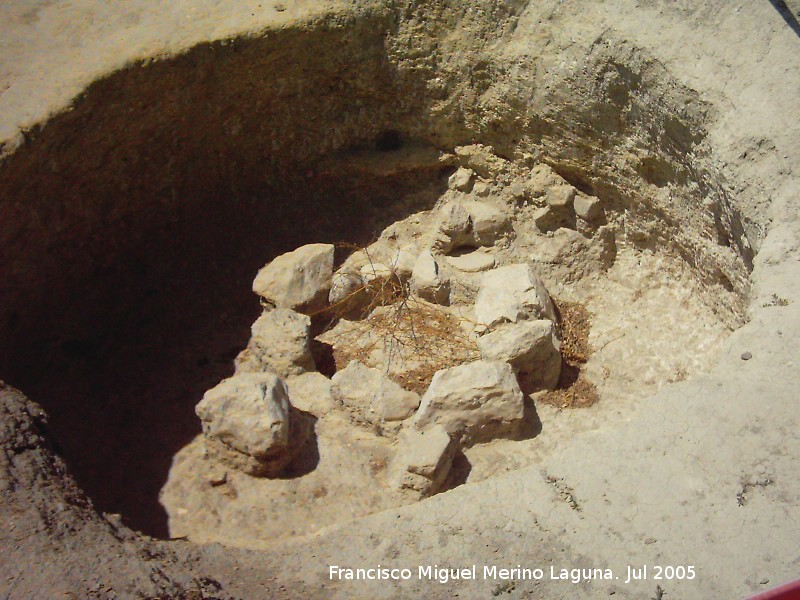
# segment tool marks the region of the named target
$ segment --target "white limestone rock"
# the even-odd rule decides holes
[[[552,211],[548,205],[544,207],[541,207],[535,210],[532,216],[532,220],[538,229],[543,232],[547,231],[555,225],[556,221]]]
[[[485,181],[476,181],[473,187],[472,192],[476,197],[483,198],[489,197],[491,195],[493,187],[492,183]]]
[[[452,190],[464,192],[468,192],[472,189],[474,173],[471,169],[460,167],[448,178],[448,187]]]
[[[591,275],[608,269],[614,262],[616,255],[615,233],[613,227],[601,226],[595,231],[595,235],[589,238],[574,230],[563,228],[555,230],[537,244],[530,255],[531,260],[547,269],[549,273],[564,282],[574,282]]]
[[[547,192],[546,199],[548,206],[555,210],[573,210],[573,202],[576,195],[576,191],[574,187],[568,184],[551,187]]]
[[[287,308],[278,308],[264,312],[254,323],[251,328],[251,336],[247,348],[238,355],[235,361],[236,372],[271,372],[284,377],[315,370],[315,364],[311,352],[311,340],[310,336],[311,324],[310,318]]]
[[[511,222],[509,217],[498,207],[486,202],[469,200],[447,202],[440,210],[440,216],[433,246],[435,250],[447,254],[460,247],[471,247],[490,246],[494,244],[511,230]]]
[[[574,209],[577,216],[590,223],[601,218],[603,214],[603,210],[601,202],[599,198],[591,196],[578,195],[574,200]]]
[[[259,271],[253,283],[253,291],[269,302],[280,308],[291,308],[304,313],[324,307],[331,285],[333,270],[334,246],[330,244],[309,244],[287,253],[280,255]]]
[[[318,417],[322,417],[334,411],[338,406],[332,395],[332,381],[319,372],[309,372],[290,377],[286,380],[292,405],[298,409]]]
[[[474,244],[473,227],[470,215],[461,202],[449,202],[440,209],[438,227],[436,233],[437,237],[434,246],[445,253],[456,247]]]
[[[241,373],[223,381],[206,392],[195,411],[201,422],[207,450],[210,457],[251,475],[268,476],[278,476],[292,459],[290,443],[290,402],[285,381],[272,373]]]
[[[501,360],[509,363],[516,374],[522,390],[529,393],[545,389],[553,389],[557,384],[561,370],[560,343],[556,336],[553,322],[549,320],[533,320],[504,325],[478,339],[477,343],[483,360]]]
[[[331,288],[328,297],[329,306],[338,309],[344,304],[355,300],[364,287],[364,282],[360,272],[349,272],[340,269],[333,275]]]
[[[491,246],[506,233],[510,230],[510,219],[504,212],[497,207],[487,202],[473,201],[468,200],[462,203],[470,218],[472,225],[472,233],[474,244],[478,246]]]
[[[390,379],[380,370],[366,366],[355,359],[346,368],[337,372],[331,380],[332,385],[331,390],[335,400],[350,410],[357,420],[374,424],[401,421],[411,416],[420,404],[420,395],[406,390]]]
[[[449,303],[450,284],[449,280],[441,271],[438,263],[429,250],[424,250],[416,259],[411,278],[411,291],[416,295],[435,304],[445,305]]]
[[[393,250],[391,256],[387,262],[391,269],[399,278],[404,280],[409,278],[412,273],[418,253],[416,247],[412,245],[407,245]]]
[[[414,421],[415,426],[419,431],[435,424],[441,424],[449,434],[466,446],[500,437],[506,437],[517,433],[524,420],[524,409],[523,396],[511,366],[507,362],[481,360],[439,371],[435,374],[428,389],[424,395]]]
[[[393,276],[393,269],[388,265],[382,262],[372,262],[372,263],[361,266],[360,275],[363,283],[367,285],[379,280],[385,280]]]
[[[477,323],[489,328],[507,322],[513,323],[527,319],[543,319],[556,320],[555,309],[542,280],[529,264],[513,264],[488,271],[483,275],[479,292],[476,299],[474,311]]]
[[[442,425],[435,425],[425,430],[405,429],[400,433],[397,453],[391,468],[395,487],[404,490],[410,490],[424,496],[430,496],[440,491],[452,465],[458,446]]]
[[[550,187],[567,183],[563,179],[552,170],[552,168],[545,164],[537,164],[532,169],[529,177],[526,182],[526,187],[529,194],[532,198],[536,198],[545,196]]]
[[[376,293],[380,292],[382,282],[390,280],[396,285],[404,285],[411,276],[417,255],[416,247],[410,244],[399,247],[380,242],[353,253],[333,275],[331,287],[328,297],[329,306],[337,315],[358,319],[364,316],[363,312],[371,303]]]
[[[482,248],[457,256],[447,256],[446,259],[451,266],[460,271],[470,273],[476,273],[486,271],[494,267],[495,263],[494,255]]]
[[[494,148],[491,146],[485,146],[481,144],[471,144],[473,145],[459,146],[454,149],[458,162],[462,165],[471,169],[481,177],[485,179],[494,180],[509,170],[511,166],[508,161],[494,154]]]

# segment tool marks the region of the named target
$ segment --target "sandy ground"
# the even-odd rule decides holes
[[[458,597],[629,598],[704,598],[743,597],[800,575],[800,486],[797,394],[793,384],[800,374],[800,233],[797,126],[800,115],[800,36],[769,2],[733,3],[721,0],[706,3],[614,0],[602,3],[575,1],[533,3],[522,9],[515,36],[500,52],[521,53],[545,13],[582,46],[606,33],[649,52],[681,83],[695,90],[716,110],[708,138],[720,171],[736,184],[736,197],[754,211],[761,210],[770,224],[754,261],[748,323],[726,341],[709,373],[662,387],[654,396],[642,397],[630,417],[579,435],[539,464],[452,490],[422,503],[381,513],[258,553],[178,542],[152,546],[84,512],[70,531],[57,533],[49,525],[24,525],[25,506],[6,505],[0,553],[0,593],[8,597],[55,596],[135,597],[134,588],[109,592],[108,581],[198,581],[203,576],[221,584],[219,594],[240,597]],[[0,7],[0,136],[13,149],[17,132],[63,108],[88,82],[141,56],[180,51],[197,42],[312,18],[335,5],[292,1],[280,12],[273,3],[171,2],[9,2]],[[378,566],[411,569],[410,581],[339,581],[329,579],[330,565],[365,568]],[[476,567],[477,580],[432,581],[418,571],[419,566]],[[482,577],[484,566],[542,568],[542,579],[511,574],[510,581]],[[561,568],[611,568],[613,578],[575,582],[560,576]],[[626,582],[628,569],[647,565],[646,576]],[[24,443],[9,464],[23,474]],[[360,10],[342,3],[335,10]]]

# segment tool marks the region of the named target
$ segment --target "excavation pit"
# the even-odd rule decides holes
[[[476,174],[508,197],[518,194],[516,184],[538,165],[546,165],[584,196],[600,198],[616,229],[617,257],[602,275],[572,261],[574,240],[552,235],[546,245],[515,249],[535,257],[554,297],[585,304],[591,313],[594,357],[586,372],[599,388],[601,401],[570,427],[600,427],[614,412],[635,410],[635,398],[708,369],[725,334],[743,322],[752,257],[762,235],[758,215],[744,220],[714,164],[714,150],[705,137],[711,108],[641,51],[611,42],[593,48],[569,74],[553,68],[532,88],[528,79],[544,65],[523,56],[502,79],[492,74],[503,65],[474,62],[472,94],[458,92],[464,82],[447,64],[427,66],[380,17],[370,17],[341,26],[324,20],[308,31],[290,28],[264,36],[201,45],[180,56],[134,64],[93,84],[70,108],[29,135],[0,167],[2,302],[0,309],[2,378],[40,402],[50,416],[50,431],[79,482],[101,511],[122,514],[127,525],[154,536],[169,537],[166,516],[157,499],[175,455],[200,431],[193,410],[203,392],[231,373],[234,356],[244,347],[260,308],[249,289],[253,276],[270,258],[308,242],[368,244],[388,225],[419,210],[431,209],[445,191],[456,164],[441,156],[467,144],[482,143],[514,168],[494,175],[491,165],[472,165]],[[542,406],[543,434],[511,458],[489,444],[469,457],[474,480],[527,464],[569,439],[554,410]],[[537,202],[523,191],[515,199],[519,240],[532,239]],[[319,486],[309,494],[319,503],[329,494]],[[228,539],[229,543],[258,546],[262,540]],[[549,422],[562,436],[546,436]],[[374,510],[367,502],[354,517]]]

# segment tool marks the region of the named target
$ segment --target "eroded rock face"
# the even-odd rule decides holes
[[[487,271],[483,276],[480,290],[475,302],[475,316],[478,323],[490,328],[503,323],[513,323],[527,319],[547,319],[555,322],[556,317],[553,303],[541,279],[528,264],[514,264]]]
[[[402,490],[411,490],[422,495],[432,495],[440,490],[450,471],[458,447],[443,425],[435,425],[425,430],[405,429],[400,433],[396,457],[392,465],[394,485]]]
[[[311,319],[288,308],[277,308],[265,312],[256,320],[251,329],[252,335],[247,347],[235,358],[236,373],[253,372],[271,372],[283,377],[287,377],[315,370],[315,366],[310,347]]]
[[[253,291],[264,299],[278,307],[295,309],[301,312],[314,311],[324,306],[326,298],[331,287],[331,279],[333,274],[334,246],[330,244],[308,244],[290,252],[280,255],[259,271],[253,283]]]
[[[417,76],[408,77],[408,84],[405,77],[397,78],[413,90],[420,90],[423,94],[428,94],[424,91],[426,82],[432,87],[439,75],[442,75],[443,81],[441,86],[436,88],[437,96],[420,100],[420,106],[429,107],[434,103],[443,108],[438,109],[443,117],[437,118],[433,130],[429,130],[432,138],[441,139],[444,130],[450,135],[464,135],[463,139],[467,139],[466,134],[479,135],[484,124],[493,124],[489,119],[496,113],[502,119],[500,133],[491,133],[488,128],[486,130],[486,139],[495,139],[498,143],[503,143],[507,148],[511,135],[516,135],[517,131],[509,131],[513,118],[520,117],[520,131],[519,133],[533,137],[537,140],[542,139],[542,146],[550,140],[562,145],[562,148],[553,150],[558,159],[575,159],[577,153],[571,152],[572,139],[568,136],[563,140],[558,139],[565,134],[573,133],[573,124],[568,121],[574,116],[580,122],[589,122],[585,117],[590,117],[596,102],[609,99],[602,96],[592,97],[595,89],[601,89],[604,92],[609,88],[614,96],[615,88],[623,88],[627,92],[634,92],[629,103],[622,110],[624,111],[631,107],[647,110],[646,102],[641,101],[643,97],[646,100],[650,92],[666,92],[667,96],[672,95],[677,86],[670,82],[673,72],[664,73],[651,78],[659,81],[665,81],[663,89],[653,89],[655,84],[648,81],[652,75],[649,69],[645,69],[642,64],[651,62],[649,54],[656,53],[656,64],[668,64],[670,71],[674,69],[679,80],[701,80],[686,74],[691,67],[682,67],[680,53],[663,52],[663,57],[657,43],[650,43],[652,41],[646,32],[638,35],[635,23],[633,25],[621,23],[619,28],[612,28],[608,34],[607,22],[613,22],[617,18],[615,12],[621,13],[627,7],[619,2],[604,8],[608,8],[606,12],[609,14],[603,17],[601,14],[597,19],[591,19],[586,14],[575,18],[574,22],[569,19],[569,14],[560,20],[558,18],[553,23],[559,31],[568,31],[572,26],[581,28],[580,18],[585,21],[590,30],[580,32],[587,34],[583,36],[576,36],[577,43],[568,36],[558,35],[558,31],[554,31],[554,35],[548,35],[546,28],[543,32],[543,22],[538,20],[536,10],[526,24],[522,18],[513,40],[513,45],[498,44],[496,48],[488,48],[488,59],[484,60],[481,44],[488,40],[490,42],[503,39],[505,17],[496,18],[492,11],[487,11],[486,16],[477,18],[477,23],[464,23],[463,19],[453,17],[460,16],[462,11],[468,10],[466,6],[460,7],[455,3],[456,15],[445,13],[440,26],[437,22],[430,29],[439,36],[449,34],[450,23],[464,24],[462,32],[454,31],[454,52],[451,53],[456,59],[447,62],[447,69],[440,72],[435,67],[428,73],[429,70],[424,68],[421,71],[415,68],[415,62],[426,61],[427,53],[423,51],[421,56],[418,53],[430,41],[428,38],[431,34],[426,26],[420,29],[419,22],[405,23],[404,20],[409,18],[411,11],[406,11],[409,16],[403,17],[402,10],[390,9],[399,15],[398,28],[403,32],[404,37],[397,39],[393,31],[387,35],[387,47],[397,48],[395,53],[390,53],[390,69],[398,64],[411,67],[406,71],[409,73],[423,73],[423,79],[417,81]],[[568,110],[561,109],[552,102],[552,95],[541,94],[546,99],[538,100],[532,97],[530,102],[522,102],[521,114],[520,109],[511,107],[507,100],[529,98],[523,94],[530,79],[536,78],[532,67],[523,60],[521,66],[513,63],[518,57],[515,55],[515,50],[519,51],[520,47],[532,56],[547,55],[552,52],[552,56],[558,56],[560,52],[564,60],[574,62],[578,65],[578,69],[565,69],[567,76],[574,75],[574,80],[581,79],[578,70],[583,67],[588,67],[584,72],[594,75],[600,73],[614,75],[614,67],[618,66],[625,77],[629,68],[633,68],[631,78],[638,82],[644,74],[644,82],[641,84],[635,83],[639,89],[628,90],[630,84],[622,83],[609,77],[608,81],[603,81],[601,86],[597,81],[586,82],[586,88],[583,85],[567,85],[564,94],[572,94],[575,102],[567,102]],[[244,132],[251,131],[251,142],[247,145],[247,150],[265,148],[269,150],[269,141],[287,140],[285,143],[280,144],[274,154],[286,152],[293,147],[313,146],[306,143],[308,140],[314,140],[315,137],[324,139],[324,143],[320,145],[320,149],[311,149],[306,154],[313,158],[315,156],[314,152],[324,152],[335,145],[349,142],[347,131],[344,132],[339,127],[328,127],[331,122],[338,123],[347,118],[348,125],[351,118],[356,120],[355,112],[362,107],[357,107],[352,113],[336,109],[351,102],[351,98],[345,98],[344,102],[336,102],[334,110],[320,114],[320,118],[315,120],[322,122],[322,126],[334,132],[328,139],[320,135],[321,127],[315,124],[307,138],[297,138],[295,135],[285,135],[285,134],[294,134],[316,119],[308,119],[307,116],[311,114],[307,104],[297,111],[288,111],[299,115],[297,120],[301,124],[293,127],[291,123],[285,129],[267,127],[264,132],[259,131],[259,128],[250,126],[254,123],[251,116],[248,120],[247,115],[257,115],[257,120],[279,122],[280,118],[264,119],[264,115],[259,111],[250,110],[253,107],[249,103],[241,106],[231,106],[227,113],[231,120],[238,120],[239,117],[244,117]],[[778,121],[776,126],[775,119],[765,119],[773,123],[773,127],[761,126],[759,122],[749,120],[739,131],[731,132],[726,138],[724,131],[718,132],[712,128],[711,136],[707,145],[711,145],[710,158],[715,160],[727,158],[730,153],[726,146],[736,147],[740,141],[746,142],[750,139],[758,140],[766,139],[767,146],[773,141],[776,141],[778,152],[785,146],[786,136],[781,134],[786,128],[780,128],[785,119]],[[647,17],[652,20],[646,29],[654,31],[666,31],[676,39],[684,39],[693,37],[689,33],[702,37],[702,28],[699,33],[696,31],[702,24],[694,17],[687,19],[685,14],[680,15],[676,14],[674,19],[671,17],[659,17],[654,9]],[[741,86],[737,85],[736,78],[727,78],[724,84],[715,84],[716,79],[722,79],[712,76],[702,78],[703,80],[693,84],[700,92],[700,96],[712,99],[712,105],[718,102],[717,98],[724,100],[728,94],[734,99]],[[764,187],[768,190],[782,188],[787,177],[780,178],[770,183],[769,178],[779,167],[772,168],[769,160],[761,160],[754,168],[742,169],[743,180],[751,174],[754,188],[757,191]],[[364,101],[361,120],[368,124],[365,127],[368,129],[373,123],[379,123],[383,115],[378,112],[378,118],[374,118],[371,107],[373,103],[368,91],[362,95],[367,97],[355,98],[359,103]],[[236,78],[228,76],[232,71],[214,68],[213,65],[201,65],[202,71],[210,74],[209,77],[201,77],[198,80],[209,79],[210,81],[233,82]],[[687,129],[687,134],[679,136],[682,138],[689,137],[690,139],[698,133],[697,123],[690,118],[686,118],[682,112],[674,112],[679,126]],[[640,127],[635,122],[623,125],[630,126],[631,132],[619,132],[619,146],[625,148],[626,152],[631,146],[626,143],[630,140],[637,141],[636,135],[639,133]],[[180,165],[182,159],[202,150],[191,137],[178,139],[177,142],[184,142],[179,145],[188,149],[178,155],[177,163]],[[773,83],[772,78],[759,88],[779,96],[780,101],[776,99],[776,106],[794,106],[784,102],[780,86]],[[307,89],[319,88],[319,84],[332,83],[325,69],[311,69],[323,73],[319,78],[300,83]],[[488,157],[485,154],[479,157],[483,161],[491,161],[486,169],[480,170],[483,175],[493,177],[500,173],[500,169],[495,169],[494,165],[501,162],[490,155]],[[754,36],[762,40],[767,39],[766,45],[772,42],[778,43],[779,48],[785,47],[773,30],[778,27],[763,27],[764,35]],[[576,161],[576,167],[584,172],[596,175],[599,178],[607,174],[613,174],[613,169],[607,169],[599,173],[591,168],[591,164],[583,163],[579,157]],[[751,211],[755,212],[756,201],[750,202],[747,188],[742,195],[742,214],[749,219]],[[609,50],[603,51],[603,48],[597,48],[597,43],[590,46],[591,40],[595,39],[592,28],[595,28],[607,39]],[[543,116],[547,118],[545,131],[550,130],[551,135],[543,138],[542,135],[542,126],[535,126],[531,131],[526,123]],[[603,150],[603,140],[591,132],[587,135],[591,136],[586,143],[588,148],[596,148],[599,154]],[[207,116],[191,128],[194,131],[210,130],[208,125],[215,125],[214,117],[210,119]],[[202,31],[202,23],[199,25],[200,30],[194,24],[188,28],[191,39],[200,34],[198,39],[204,39],[204,35],[214,34],[211,30],[210,33]],[[724,52],[715,52],[715,47],[709,48],[710,52],[703,52],[703,56],[715,65],[715,60],[724,57]],[[114,177],[113,171],[122,169],[114,169],[114,154],[111,154],[106,166],[111,167],[107,169],[94,169],[98,171],[106,171],[104,177]],[[234,88],[229,94],[232,98],[242,95],[263,98],[264,94],[240,94],[242,83],[234,84]],[[764,16],[764,13],[754,11],[752,15],[742,15],[742,21],[747,25]],[[674,111],[673,107],[684,99],[679,89],[676,94],[678,101],[670,101],[665,109],[664,115]],[[717,121],[724,123],[734,121],[737,115],[723,109],[722,116]],[[608,159],[615,156],[609,156],[609,152],[598,155],[598,164],[614,165],[614,161]],[[252,77],[240,77],[241,82],[249,86],[253,82],[263,79],[258,71]],[[306,24],[301,22],[297,28],[298,37],[301,39],[301,45],[306,42]],[[236,31],[243,23],[252,25],[252,20],[233,19],[231,27]],[[645,124],[644,127],[652,126],[649,112],[646,112],[638,121]],[[236,159],[236,151],[226,151],[220,155],[222,159]],[[717,150],[714,148],[714,139],[726,141],[725,148],[720,148],[718,157]],[[356,90],[367,90],[381,87],[368,85],[369,79],[357,87]],[[148,176],[141,179],[159,180],[158,171],[145,173]],[[143,85],[137,86],[141,88],[144,94],[152,95],[154,87]],[[735,174],[738,166],[745,166],[744,161],[736,162],[727,170]],[[116,548],[102,548],[98,554],[116,554]],[[342,65],[347,65],[349,60],[337,62],[333,72],[341,72]],[[707,7],[710,12],[718,9],[725,9],[724,2]],[[143,26],[146,28],[148,18],[141,10],[134,8],[133,13],[142,12]],[[765,247],[765,260],[771,260],[770,251],[774,249],[774,246]],[[465,126],[461,124],[461,120],[455,120],[463,114],[468,118],[466,120],[469,125]],[[382,93],[374,101],[374,105],[384,105]],[[240,591],[228,591],[228,593],[246,597],[249,594]],[[160,595],[159,590],[148,590],[143,595]],[[486,71],[482,68],[477,70],[475,67],[482,67],[489,62],[488,76],[482,75]],[[481,169],[480,161],[464,162],[466,164],[474,164],[475,169]],[[70,69],[86,70],[85,65],[71,65]],[[596,127],[601,136],[606,136],[606,127]],[[694,144],[678,144],[678,149],[691,148]],[[16,581],[8,583],[6,587],[12,589],[19,585]],[[502,527],[503,523],[494,523],[487,519],[487,525]],[[679,223],[688,219],[684,215],[680,215],[675,220]],[[616,107],[611,107],[612,121],[617,115]],[[413,127],[420,131],[426,125],[414,123]],[[716,171],[712,170],[708,178],[713,181],[716,176]],[[87,590],[77,588],[77,596],[83,595]],[[513,531],[501,539],[508,541],[514,534]],[[219,23],[221,20],[215,18],[205,20],[212,23]],[[175,35],[162,35],[163,39],[175,39]],[[312,52],[319,47],[313,44],[307,44]],[[475,72],[477,75],[474,83],[468,76]],[[640,144],[645,146],[656,145],[646,140]],[[787,4],[797,6],[797,1],[787,0]],[[292,92],[287,93],[290,101],[296,97]],[[140,15],[132,14],[133,21],[138,21]],[[235,63],[234,60],[223,59],[222,63]],[[238,148],[241,145],[235,142],[230,145],[232,148]],[[459,84],[459,78],[463,78],[464,85],[453,85],[453,83]],[[296,574],[299,571],[294,563],[292,572]],[[160,102],[155,104],[156,111],[161,110]],[[578,198],[575,199],[575,210],[578,213]],[[190,76],[199,70],[191,67]],[[276,97],[276,104],[280,105],[282,98]],[[688,111],[691,116],[692,108],[687,101]],[[582,37],[589,40],[584,48]],[[40,85],[44,90],[55,86]],[[265,88],[266,90],[277,89],[277,85]],[[680,23],[682,17],[688,24],[684,26]],[[480,92],[489,89],[490,92],[480,96]],[[358,122],[351,128],[358,132]],[[544,48],[545,42],[540,43],[538,40],[545,40],[549,48]],[[458,153],[460,159],[462,156],[470,156],[463,152]],[[215,152],[212,161],[220,160]],[[78,191],[79,194],[86,195],[84,188]],[[46,103],[38,102],[37,105],[44,108]],[[119,45],[115,44],[114,51],[119,52]],[[9,60],[10,64],[18,64],[17,60]],[[384,53],[376,52],[385,61]],[[50,164],[50,155],[43,164]],[[207,87],[197,88],[201,91],[208,91]],[[303,551],[296,554],[302,560]],[[733,71],[740,64],[738,62],[733,65]],[[358,24],[361,17],[352,19]],[[620,22],[624,21],[624,15],[620,14]],[[350,46],[359,47],[361,44],[353,43]],[[193,95],[199,90],[189,89]],[[149,127],[142,127],[143,131],[150,131]],[[382,24],[386,19],[375,19]],[[275,112],[278,117],[281,115],[281,111],[277,110]],[[752,106],[759,98],[756,96],[754,101],[751,101]],[[171,26],[167,25],[166,32],[169,33]],[[360,74],[358,79],[359,84],[363,81]],[[67,95],[72,96],[69,85]],[[748,148],[741,152],[745,155],[748,153]],[[7,544],[12,548],[15,546],[14,542]],[[175,119],[167,119],[167,122],[176,122]],[[717,242],[712,238],[711,247]],[[560,76],[557,73],[552,76],[556,79]],[[585,103],[589,104],[588,109],[582,106]],[[31,161],[34,166],[38,166],[38,162]],[[378,31],[376,37],[379,38],[382,32]],[[372,31],[372,26],[363,28]],[[363,69],[363,72],[370,73],[369,69]],[[288,77],[288,80],[294,81],[296,78]],[[232,171],[232,177],[236,177],[236,172]],[[761,202],[763,206],[767,206],[768,202]],[[284,40],[277,38],[280,45]],[[763,60],[765,69],[769,66]],[[268,118],[273,112],[266,112]],[[75,146],[79,149],[83,148],[80,144]],[[731,185],[732,188],[737,189],[738,185]],[[51,145],[57,150],[58,144]],[[282,72],[279,77],[287,77]],[[130,94],[138,99],[138,94]],[[173,102],[174,105],[183,104],[179,102]],[[604,126],[609,122],[604,118]],[[575,135],[585,135],[579,131]],[[295,34],[295,28],[292,28],[292,35]],[[85,55],[92,55],[91,52],[85,52]],[[268,63],[265,69],[273,66]],[[655,120],[656,127],[661,123]],[[59,10],[58,6],[50,10]],[[199,136],[205,142],[205,136]],[[622,158],[624,155],[618,154],[617,157]],[[57,169],[53,160],[53,169]],[[28,179],[28,177],[19,177],[19,179]],[[748,228],[757,226],[748,224]],[[63,518],[54,522],[63,522]],[[760,56],[760,51],[753,54]],[[168,108],[166,102],[163,103],[165,108]],[[35,116],[28,120],[35,121]],[[522,117],[529,117],[527,122]],[[18,564],[25,564],[23,559]],[[448,591],[458,586],[451,586]],[[378,537],[382,531],[377,530]],[[22,594],[18,587],[16,592]],[[480,64],[476,65],[476,61],[480,60]],[[108,86],[116,90],[116,86]],[[604,103],[604,107],[608,107],[608,103]],[[142,121],[148,125],[147,119]],[[705,152],[705,148],[697,148]],[[659,11],[669,13],[669,10]],[[25,110],[24,103],[20,105]],[[613,139],[617,136],[615,130]],[[170,169],[172,168],[172,161],[170,161]],[[369,14],[367,10],[361,12]],[[580,95],[580,92],[589,92]],[[622,113],[623,120],[626,114]],[[401,126],[406,126],[406,123],[402,123]],[[72,63],[76,61],[63,61]],[[149,123],[157,124],[151,120]],[[209,165],[211,161],[204,162]],[[306,94],[313,97],[314,94]],[[548,102],[554,106],[548,106]],[[704,106],[701,110],[707,110]],[[774,112],[786,112],[778,110]],[[214,111],[208,111],[211,115]],[[86,113],[80,113],[83,117]],[[213,137],[209,139],[213,143]],[[563,149],[563,146],[567,146],[567,149]],[[223,160],[223,164],[229,160]],[[49,503],[52,507],[55,503]],[[386,531],[392,531],[389,527]],[[311,104],[312,109],[316,106]],[[392,19],[388,20],[394,24]],[[179,84],[182,79],[177,80]],[[587,9],[590,3],[586,4]],[[557,85],[561,84],[560,79]],[[446,123],[440,126],[439,123]],[[585,11],[575,11],[577,13]],[[423,19],[424,15],[418,19]],[[271,24],[271,20],[266,23]],[[193,61],[183,61],[193,63]],[[97,154],[102,155],[102,151]],[[161,185],[160,181],[156,185]],[[517,11],[508,11],[516,13]],[[736,19],[738,25],[739,19]],[[344,27],[347,32],[347,26]],[[395,92],[391,90],[388,93]],[[441,90],[441,96],[438,93]],[[35,194],[36,188],[33,188]]]
[[[449,434],[465,445],[488,441],[496,437],[512,435],[517,432],[524,419],[524,409],[523,396],[511,366],[506,362],[481,360],[437,372],[423,397],[414,422],[416,428],[420,431],[433,424],[441,424]]]
[[[267,373],[241,373],[222,382],[207,392],[195,410],[201,421],[209,456],[250,475],[277,476],[291,460],[290,433],[290,402],[286,383],[276,375]]]
[[[528,189],[533,197],[538,197],[545,196],[551,186],[566,184],[567,182],[553,171],[551,167],[545,164],[537,164],[531,170],[525,185]]]
[[[521,388],[528,393],[544,389],[553,389],[557,384],[561,369],[561,356],[553,322],[549,320],[534,320],[505,324],[479,338],[477,343],[483,360],[501,360],[510,364],[518,378]]]

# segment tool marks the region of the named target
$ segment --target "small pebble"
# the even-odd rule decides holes
[[[765,578],[760,581],[761,586],[762,585],[765,585],[769,583],[770,580],[767,578]]]
[[[753,355],[752,354],[752,353],[748,351],[741,354],[741,359],[745,361],[747,361],[751,359]]]

